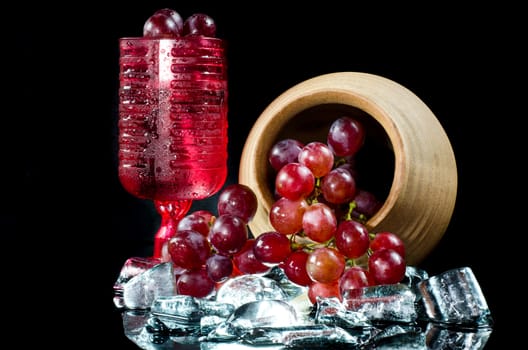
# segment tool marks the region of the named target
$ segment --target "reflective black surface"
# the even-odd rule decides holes
[[[1,245],[5,263],[3,283],[7,292],[6,315],[23,315],[22,321],[11,321],[7,333],[19,344],[94,346],[118,349],[138,349],[123,333],[121,316],[112,303],[112,286],[122,265],[128,257],[150,255],[152,235],[159,220],[151,204],[127,195],[117,180],[116,156],[118,65],[118,37],[141,34],[143,22],[157,8],[172,7],[184,15],[205,11],[217,20],[218,34],[229,42],[230,81],[229,184],[237,181],[238,162],[245,138],[257,117],[276,96],[299,82],[321,74],[338,71],[362,71],[386,76],[409,88],[431,108],[448,134],[457,160],[460,186],[453,218],[441,243],[419,266],[434,274],[461,266],[470,266],[480,282],[496,324],[485,348],[494,349],[516,337],[516,324],[510,321],[509,313],[523,310],[515,296],[522,278],[518,238],[522,236],[524,215],[517,214],[523,203],[520,189],[526,181],[517,181],[524,158],[520,122],[524,116],[517,86],[524,84],[517,67],[520,29],[513,8],[478,9],[403,7],[387,8],[380,5],[367,8],[326,3],[295,5],[288,9],[267,3],[244,3],[238,7],[226,3],[151,1],[137,4],[121,1],[108,6],[84,2],[54,8],[52,4],[30,5],[19,3],[4,12],[17,23],[3,32],[8,40],[2,51],[8,60],[4,71],[6,75],[2,135],[2,177]],[[215,208],[215,197],[195,204],[195,208]],[[505,24],[497,24],[500,17]]]

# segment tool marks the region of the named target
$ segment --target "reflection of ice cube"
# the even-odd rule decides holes
[[[232,304],[237,308],[246,303],[261,300],[287,300],[288,296],[275,280],[266,277],[255,275],[242,275],[229,280],[222,285],[217,292],[216,299],[218,302]]]
[[[172,349],[172,345],[169,341],[163,344],[158,344],[153,341],[152,335],[147,330],[145,326],[150,316],[146,310],[128,310],[123,312],[122,316],[123,324],[125,332],[125,336],[132,341],[142,349],[149,350],[157,350]]]
[[[263,327],[271,327],[276,328],[293,326],[298,323],[296,311],[290,304],[285,301],[279,300],[260,300],[258,301],[248,302],[243,304],[235,310],[233,314],[222,324],[218,326],[215,330],[208,335],[208,340],[224,340],[237,339],[250,330],[254,328]]]
[[[429,323],[425,332],[426,342],[428,349],[436,349],[440,350],[444,349],[455,350],[479,350],[484,349],[492,331],[491,328],[458,329],[445,328],[433,323]]]
[[[467,267],[453,269],[429,278],[418,285],[427,317],[432,321],[444,323],[471,326],[488,326],[492,324],[492,320],[488,306],[477,280],[471,269]]]
[[[175,294],[175,278],[172,263],[167,262],[159,264],[133,277],[125,283],[123,285],[123,300],[124,306],[130,309],[144,309],[149,308],[155,299],[162,296],[169,296]]]
[[[211,300],[196,298],[186,295],[176,295],[172,296],[164,296],[156,298],[151,307],[151,313],[156,316],[159,317],[171,327],[181,327],[205,323],[209,327],[207,321],[202,321],[203,317],[207,316],[211,317],[215,316],[224,320],[232,314],[234,310],[234,306],[230,304],[220,303]],[[213,318],[211,321],[216,322]]]
[[[425,337],[421,328],[416,326],[406,325],[398,324],[400,325],[389,325],[377,333],[369,340],[367,349],[386,350],[431,350],[429,349],[440,350],[437,348],[425,347]],[[448,348],[454,350],[454,349]]]
[[[175,321],[180,321],[181,323],[190,324],[199,322],[203,314],[196,299],[191,296],[183,295],[177,295],[173,296],[162,296],[155,299],[151,307],[151,314],[158,316],[169,316]]]
[[[415,295],[408,286],[401,284],[390,284],[388,285],[381,285],[349,290],[343,295],[343,303],[348,310],[363,313],[370,322],[397,322],[406,323],[413,322],[417,319],[417,315],[415,307]]]

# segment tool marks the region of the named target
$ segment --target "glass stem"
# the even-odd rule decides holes
[[[192,204],[192,200],[178,200],[176,201],[154,201],[155,208],[161,217],[161,221],[160,226],[154,238],[154,245],[153,258],[161,258],[163,254],[164,245],[170,238],[176,234],[179,221],[187,214]]]

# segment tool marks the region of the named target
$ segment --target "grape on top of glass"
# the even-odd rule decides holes
[[[227,113],[228,109],[227,66],[224,41],[216,36],[216,24],[212,18],[202,13],[193,14],[184,20],[177,12],[171,9],[160,9],[150,16],[144,24],[142,37],[125,37],[119,39],[120,56],[119,61],[120,70],[119,77],[118,168],[119,180],[126,191],[139,198],[153,200],[161,218],[161,224],[155,236],[153,257],[161,257],[163,246],[176,231],[179,220],[189,211],[193,200],[208,198],[219,191],[227,177]]]

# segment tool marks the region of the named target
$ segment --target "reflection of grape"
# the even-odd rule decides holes
[[[308,291],[308,297],[312,304],[314,304],[317,302],[317,298],[327,298],[336,297],[339,299],[341,299],[339,288],[338,281],[334,281],[329,283],[314,282],[309,286]]]

